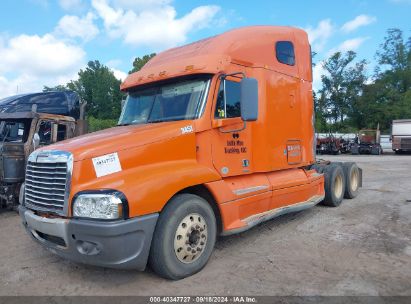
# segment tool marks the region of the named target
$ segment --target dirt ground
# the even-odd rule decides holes
[[[81,265],[69,262],[51,254],[29,238],[24,231],[17,214],[10,212],[0,213],[0,295],[411,295],[411,155],[355,156],[322,156],[326,159],[342,161],[356,161],[364,170],[363,187],[359,196],[352,200],[345,200],[339,208],[328,208],[319,206],[298,213],[283,216],[260,225],[249,231],[233,236],[220,238],[209,263],[201,272],[189,278],[175,282],[161,279],[149,270],[142,272],[113,270]]]

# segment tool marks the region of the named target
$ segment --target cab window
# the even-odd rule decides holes
[[[50,121],[41,121],[38,131],[38,133],[40,140],[40,145],[44,146],[45,145],[49,145],[55,142],[61,141],[66,139],[67,137],[67,126],[63,124],[58,124],[54,122]],[[53,139],[53,127],[57,129],[57,133]]]
[[[276,54],[277,60],[281,63],[292,66],[296,65],[295,64],[295,56],[293,43],[290,41],[278,41],[276,44]]]
[[[48,145],[52,143],[52,123],[49,121],[41,121],[38,131],[38,133],[40,140],[40,145]]]
[[[58,126],[57,137],[57,141],[61,141],[66,139],[67,135],[67,126],[63,124],[59,124]]]
[[[12,142],[19,143],[26,142],[28,135],[30,125],[30,121],[29,120],[25,120],[13,121],[3,120],[5,121],[0,121],[0,142]]]
[[[240,101],[240,83],[238,82],[227,80],[223,80],[220,85],[217,98],[217,102],[215,116],[217,118],[232,118],[241,116]]]

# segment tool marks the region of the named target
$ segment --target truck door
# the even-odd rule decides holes
[[[72,128],[63,122],[58,122],[47,120],[39,120],[37,127],[37,132],[39,136],[40,140],[40,146],[44,146],[52,144],[56,142],[64,140],[71,137],[73,133]]]
[[[223,177],[239,175],[251,172],[252,165],[251,160],[251,135],[250,128],[244,128],[244,123],[241,119],[240,100],[240,78],[231,77],[220,81],[215,97],[215,104],[212,121],[213,122],[212,141],[212,154],[214,167]]]
[[[52,138],[53,130],[53,126],[51,121],[43,120],[39,120],[38,126],[36,131],[39,136],[40,142],[40,146],[44,146],[49,145],[53,143],[53,136]]]

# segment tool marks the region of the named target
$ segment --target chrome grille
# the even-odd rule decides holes
[[[46,212],[50,212],[60,214],[65,214],[65,208],[70,186],[71,172],[71,157],[69,153],[63,152],[51,151],[49,152],[33,152],[30,156],[27,163],[24,196],[24,203],[27,208]]]
[[[411,138],[402,138],[401,141],[401,149],[411,149]]]

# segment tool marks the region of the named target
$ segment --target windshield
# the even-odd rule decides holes
[[[371,143],[376,143],[376,133],[378,132],[371,130],[362,130],[360,135],[359,137],[362,142]]]
[[[4,120],[0,121],[0,143],[4,142],[8,142],[21,143],[26,141],[27,139],[28,134],[30,126],[30,120],[25,119],[23,120],[12,121]]]
[[[168,121],[185,120],[191,120],[200,117],[203,111],[204,106],[209,84],[210,77],[203,76],[192,79],[183,79],[170,83],[158,84],[154,87],[146,88],[130,92],[128,96],[119,120],[119,125],[140,124]]]

